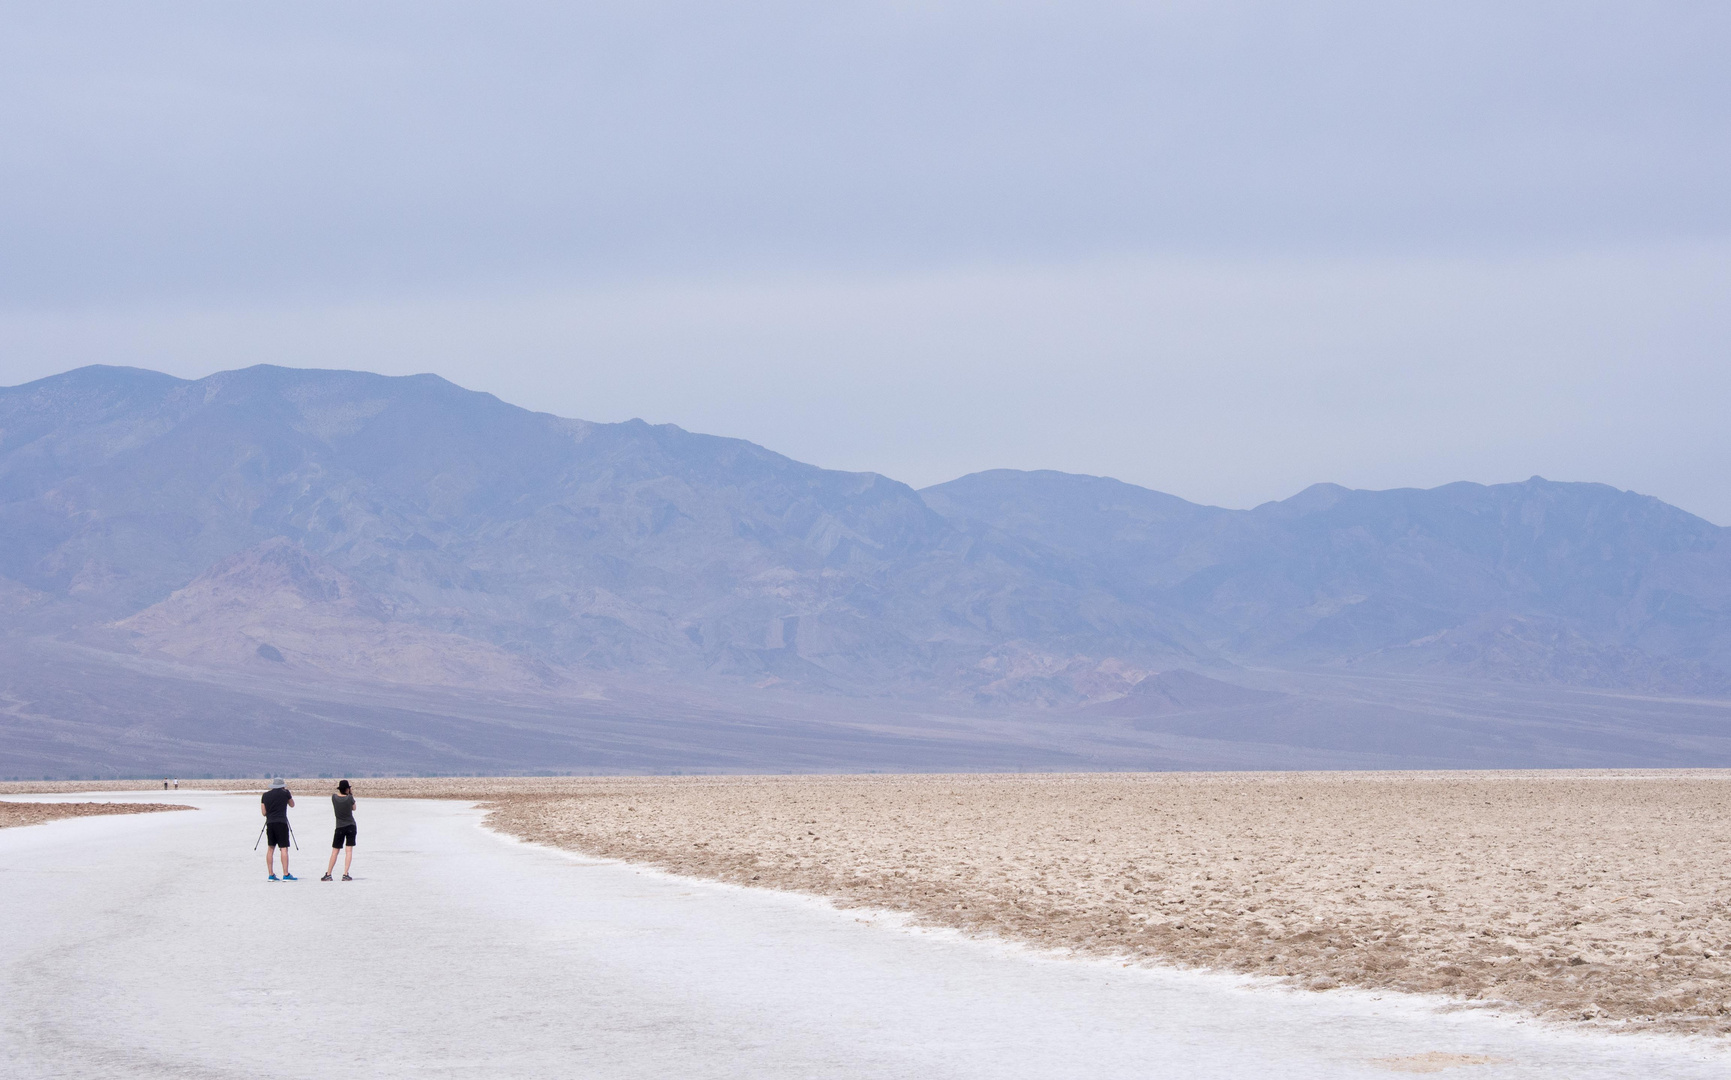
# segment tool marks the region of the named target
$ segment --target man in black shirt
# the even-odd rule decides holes
[[[297,880],[289,871],[289,848],[291,840],[287,810],[295,805],[292,795],[281,777],[272,779],[270,788],[261,796],[261,813],[264,817],[268,842],[267,853],[267,872],[271,881],[279,880],[274,870],[273,856],[279,848],[281,852],[282,880]]]

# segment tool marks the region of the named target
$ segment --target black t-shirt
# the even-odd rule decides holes
[[[336,826],[340,828],[356,824],[352,815],[356,802],[355,797],[351,795],[333,794],[331,797],[333,805]]]
[[[292,795],[286,787],[267,790],[261,797],[261,802],[266,809],[266,820],[274,822],[287,822],[287,807]]]

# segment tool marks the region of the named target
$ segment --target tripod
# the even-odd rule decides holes
[[[258,836],[255,840],[254,850],[255,852],[265,834],[269,822],[262,825]],[[291,825],[289,829],[290,836],[295,850],[299,851],[298,844],[298,839],[295,835]]]

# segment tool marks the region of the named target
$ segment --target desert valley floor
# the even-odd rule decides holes
[[[362,840],[355,883],[321,883],[330,781],[296,781],[299,882],[268,884],[249,845],[257,827],[256,794],[210,790],[97,795],[93,785],[5,785],[11,803],[137,802],[196,806],[174,813],[93,814],[0,832],[1,915],[16,929],[0,974],[10,1009],[0,1039],[26,1075],[273,1075],[340,1067],[351,1075],[567,1075],[575,1062],[586,1075],[1089,1076],[1344,1076],[1443,1071],[1478,1076],[1724,1075],[1726,913],[1719,896],[1731,834],[1724,772],[1204,774],[360,780]],[[254,1062],[250,1047],[280,1031],[287,1060]],[[363,1059],[324,1032],[334,1014]]]

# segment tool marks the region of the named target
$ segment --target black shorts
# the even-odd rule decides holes
[[[351,847],[355,846],[357,833],[357,825],[352,824],[336,827],[333,839],[333,848]]]
[[[289,826],[286,821],[266,821],[267,846],[272,847],[279,847],[286,848],[290,846],[290,837]]]

